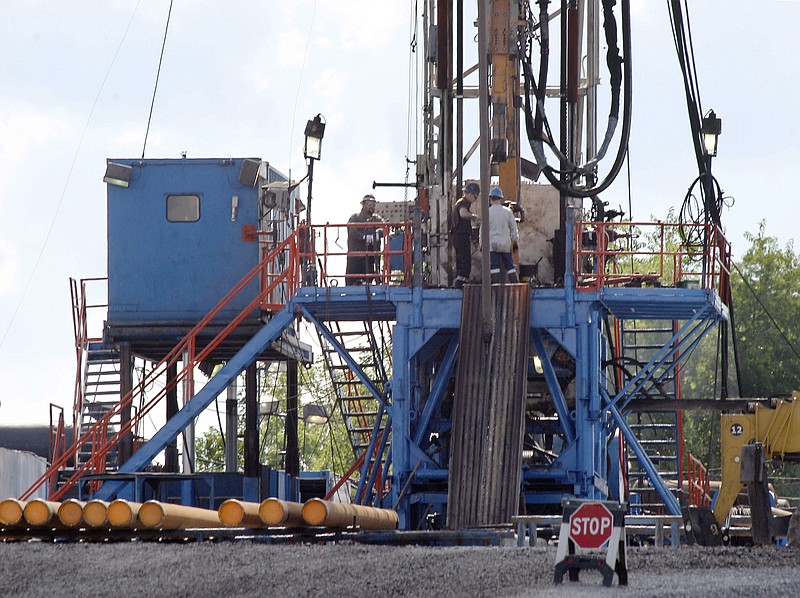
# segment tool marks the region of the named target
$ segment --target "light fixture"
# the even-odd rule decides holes
[[[117,186],[126,188],[128,187],[132,177],[132,167],[128,165],[110,162],[108,162],[103,182]]]
[[[717,151],[718,139],[722,129],[722,122],[711,109],[708,114],[703,118],[701,131],[706,155],[713,156],[717,156]]]
[[[321,147],[325,129],[325,123],[321,114],[317,114],[313,119],[308,121],[305,130],[305,139],[304,156],[308,159],[319,160],[321,156]]]
[[[263,401],[259,403],[259,414],[262,416],[269,416],[278,414],[279,408],[279,400],[269,400],[267,401]]]
[[[327,411],[324,406],[311,403],[303,406],[303,419],[305,423],[312,424],[322,424],[327,423],[329,416]]]
[[[262,161],[248,158],[243,160],[241,166],[238,179],[241,184],[245,186],[253,187],[256,185]]]

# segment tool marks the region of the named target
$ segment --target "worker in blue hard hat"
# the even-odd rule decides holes
[[[513,259],[512,252],[518,249],[519,236],[516,221],[512,211],[502,203],[504,199],[502,190],[498,187],[493,187],[489,194],[490,205],[489,212],[490,271],[492,283],[500,283],[504,272],[509,283],[518,283],[519,279]]]
[[[462,288],[469,278],[471,272],[472,252],[471,243],[473,226],[477,226],[478,216],[470,211],[470,207],[478,200],[480,193],[480,186],[475,182],[468,182],[464,189],[464,196],[456,202],[452,215],[451,224],[451,230],[456,263],[456,275],[453,287]]]

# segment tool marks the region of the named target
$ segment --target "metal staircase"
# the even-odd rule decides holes
[[[644,451],[657,470],[661,478],[672,488],[679,489],[682,478],[682,433],[680,412],[673,409],[632,411],[627,414],[627,421]],[[636,375],[668,343],[675,333],[677,325],[670,321],[649,321],[623,320],[618,323],[620,327],[619,344],[619,364],[625,381]],[[647,473],[634,452],[629,450],[627,455],[628,461],[628,486],[631,497],[632,507],[648,513],[660,512],[663,505],[650,484]],[[653,400],[651,401],[680,399],[679,368],[673,359],[666,359],[660,364],[651,383],[640,390],[638,398]],[[638,507],[633,507],[633,503],[638,501]]]
[[[104,417],[118,405],[120,397],[120,365],[119,352],[115,349],[106,349],[99,343],[89,343],[86,350],[83,383],[82,401],[77,417],[78,438],[93,429],[92,439],[82,446],[76,454],[76,467],[79,468],[91,459],[94,444],[113,436],[119,431],[121,422],[119,411],[108,417]],[[118,467],[117,447],[113,447],[107,454],[101,470],[108,471],[116,471]]]
[[[386,370],[391,368],[391,340],[387,322],[364,321],[348,322],[330,321],[327,326],[333,343],[318,330],[322,352],[356,460],[365,455],[358,494],[364,495],[363,488],[369,479],[379,495],[385,478],[383,453],[381,446],[385,447],[389,440],[387,431],[388,415],[387,411],[360,379],[353,366],[358,367],[384,399],[388,379]]]
[[[192,381],[193,372],[253,310],[270,303],[273,292],[279,285],[296,280],[298,266],[294,263],[277,276],[266,278],[266,269],[290,247],[294,247],[296,237],[292,236],[269,251],[262,260],[235,285],[184,338],[127,393],[111,405],[102,405],[101,394],[110,388],[110,379],[94,374],[93,401],[82,395],[84,385],[76,381],[75,413],[84,416],[83,404],[88,404],[85,420],[87,427],[78,434],[76,440],[20,498],[25,500],[46,482],[57,476],[64,480],[49,496],[49,500],[60,500],[72,490],[83,474],[107,472],[106,465],[113,460],[119,444],[131,434],[172,389],[185,380]],[[199,393],[188,400],[182,410],[117,470],[123,472],[140,471],[204,409],[228,383],[270,345],[295,318],[295,314],[284,307],[255,335]],[[197,344],[198,337],[233,299],[254,281],[265,278],[262,288],[245,308],[200,349]],[[85,294],[73,289],[73,305],[75,309],[76,349],[79,366],[86,359],[86,371],[96,371],[84,354],[84,348],[99,339],[87,339],[85,321]],[[184,367],[178,369],[177,376],[157,392],[140,403],[138,411],[127,421],[121,422],[122,413],[143,397],[145,391],[173,365],[177,366],[180,360]],[[106,483],[95,496],[111,499],[118,484]],[[96,365],[112,366],[112,356],[98,352]]]

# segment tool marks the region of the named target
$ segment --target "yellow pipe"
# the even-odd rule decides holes
[[[13,498],[9,498],[4,500],[0,501],[0,525],[7,526],[15,526],[23,523],[23,513],[26,502]]]
[[[86,503],[83,514],[87,526],[96,528],[99,527],[107,527],[107,513],[109,502],[96,499],[93,499]]]
[[[26,504],[23,510],[24,518],[30,525],[37,526],[42,526],[57,522],[57,513],[60,503],[52,501],[48,501],[43,499],[34,499]]]
[[[303,517],[307,524],[314,526],[339,527],[356,527],[367,530],[385,530],[396,529],[399,521],[397,513],[393,510],[359,505],[329,502],[318,498],[313,498],[306,502],[302,510]]]
[[[58,520],[66,527],[72,528],[78,526],[83,520],[83,509],[86,502],[72,498],[66,500],[59,505],[57,512]]]
[[[219,520],[225,525],[233,527],[261,527],[263,524],[259,515],[260,503],[247,502],[234,499],[229,499],[222,503],[218,511]]]
[[[272,498],[268,498],[261,503],[259,510],[259,515],[261,520],[265,525],[273,527],[300,527],[306,525],[302,515],[303,505],[299,503]]]
[[[107,509],[107,515],[109,523],[113,528],[133,529],[137,528],[138,514],[142,504],[137,502],[128,501],[124,499],[116,499],[110,503]]]
[[[143,504],[139,511],[139,519],[143,526],[147,528],[166,530],[172,530],[190,528],[212,528],[220,526],[218,512],[208,509],[159,502],[152,500]]]

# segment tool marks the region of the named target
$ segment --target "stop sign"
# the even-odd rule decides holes
[[[613,516],[607,507],[601,503],[585,503],[578,507],[569,517],[569,537],[580,548],[589,549],[600,548],[610,539],[613,526]]]

